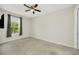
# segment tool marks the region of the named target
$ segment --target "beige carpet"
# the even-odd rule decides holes
[[[41,40],[33,38],[29,38],[27,39],[23,39],[11,41],[3,44],[0,44],[0,55],[74,55],[79,54],[79,50],[76,49],[63,46],[52,43],[50,43],[46,41]]]

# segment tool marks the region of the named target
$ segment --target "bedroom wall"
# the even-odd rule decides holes
[[[13,13],[5,10],[0,10],[0,14],[3,13],[5,14],[4,24],[5,26],[4,27],[6,28],[2,29],[0,27],[0,43],[6,42],[18,39],[25,38],[29,37],[30,27],[30,25],[29,18],[19,15]],[[7,14],[16,15],[14,16],[18,16],[21,17],[19,16],[23,17],[22,22],[23,20],[22,24],[23,22],[22,26],[23,24],[23,34],[21,36],[9,37],[7,39],[6,35],[7,37],[7,20],[8,22]]]
[[[74,5],[73,7],[65,8],[66,9],[56,11],[42,16],[38,17],[34,19],[33,18],[33,22],[32,25],[33,23],[32,29],[33,34],[32,32],[32,37],[33,37],[43,40],[51,42],[58,44],[65,45],[63,46],[73,47],[74,45]]]

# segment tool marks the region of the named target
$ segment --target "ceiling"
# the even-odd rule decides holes
[[[36,11],[35,15],[34,13],[33,15],[31,11],[26,12],[24,11],[28,9],[28,8],[24,6],[22,5],[24,4],[0,4],[0,8],[2,8],[8,11],[16,13],[24,16],[31,17],[35,17],[39,16],[52,12],[62,9],[73,6],[73,4],[39,4],[37,8],[38,9],[42,11],[41,13],[40,13]],[[30,5],[29,3],[28,5]]]

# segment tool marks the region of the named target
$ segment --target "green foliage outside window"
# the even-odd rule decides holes
[[[18,23],[16,22],[11,22],[11,32],[14,33],[18,33],[19,32],[18,27]]]

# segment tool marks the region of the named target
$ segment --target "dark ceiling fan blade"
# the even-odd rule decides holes
[[[41,12],[41,10],[39,10],[35,9],[35,11]]]
[[[27,12],[31,10],[29,9],[30,10],[25,10],[25,12]]]
[[[34,10],[33,13],[34,14],[35,14]]]
[[[25,4],[23,5],[29,8],[32,8],[30,7]]]
[[[35,4],[34,7],[35,8],[39,5],[37,4]]]

